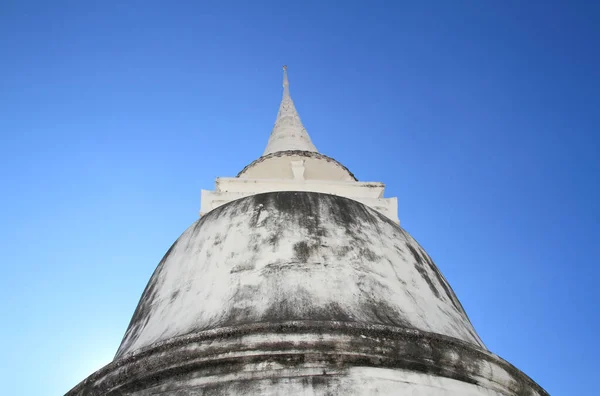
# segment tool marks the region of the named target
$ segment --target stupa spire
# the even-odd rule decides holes
[[[297,150],[313,152],[318,152],[302,123],[290,95],[287,71],[287,66],[283,66],[283,95],[278,114],[266,148],[262,156],[267,155],[275,152],[293,150]]]

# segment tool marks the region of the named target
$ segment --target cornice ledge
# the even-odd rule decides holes
[[[376,367],[406,370],[444,377],[476,385],[508,395],[529,395],[548,396],[547,392],[521,371],[496,355],[475,345],[443,335],[398,326],[374,325],[352,322],[318,321],[290,321],[271,323],[256,323],[212,329],[174,338],[148,346],[122,356],[90,376],[66,394],[66,396],[83,396],[123,394],[154,386],[170,378],[193,372],[209,371],[218,366],[222,375],[229,371],[236,372],[238,364],[251,364],[265,360],[281,360],[280,364],[297,365],[300,370],[305,362],[324,364],[328,367],[335,367],[337,362],[342,361],[347,365]],[[250,347],[241,340],[246,337],[254,337]]]

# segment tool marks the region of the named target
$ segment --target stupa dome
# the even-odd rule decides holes
[[[545,393],[526,376],[486,350],[449,285],[421,246],[395,222],[361,203],[347,198],[320,193],[286,191],[254,195],[230,202],[208,213],[187,229],[168,251],[148,283],[113,363],[88,378],[73,394],[93,394],[94,390],[143,394],[151,389],[153,394],[253,394],[270,395],[293,394],[322,394],[326,388],[334,394],[370,394],[375,391],[390,392],[399,385],[431,395],[453,389],[460,394],[520,394],[541,395]]]
[[[318,320],[365,323],[378,325],[399,326],[446,335],[479,346],[483,346],[454,293],[425,251],[407,232],[377,212],[353,200],[332,195],[302,192],[275,192],[255,195],[228,203],[207,214],[188,228],[169,250],[153,275],[143,295],[118,353],[120,355],[166,339],[215,328],[253,323]]]

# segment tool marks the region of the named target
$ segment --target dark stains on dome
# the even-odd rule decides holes
[[[310,257],[311,249],[306,241],[303,241],[295,243],[293,248],[296,256],[301,263],[305,263],[307,262],[309,257]]]
[[[466,313],[463,308],[459,301],[455,296],[455,294],[448,283],[432,260],[430,256],[420,247],[418,247],[424,262],[428,264],[430,269],[435,275],[439,283],[445,291],[447,296],[449,297],[452,303],[456,308],[458,310],[462,312],[466,315]]]
[[[440,293],[437,288],[433,283],[430,277],[428,271],[424,267],[424,262],[421,256],[414,247],[407,243],[406,245],[409,250],[412,254],[415,259],[416,264],[415,267],[422,277],[427,283],[430,289],[435,295],[436,297],[440,298]]]
[[[141,331],[147,324],[152,308],[152,303],[156,295],[159,284],[160,283],[151,281],[158,278],[160,273],[163,269],[164,264],[169,257],[178,241],[176,241],[167,251],[152,275],[142,294],[142,297],[135,310],[127,330],[124,336],[116,355],[118,357],[123,349],[127,348],[137,337]],[[175,297],[180,291],[174,291]]]

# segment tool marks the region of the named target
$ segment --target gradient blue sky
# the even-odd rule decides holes
[[[598,2],[514,1],[371,1],[367,2],[217,1],[3,1],[0,5],[0,176],[2,181],[0,242],[4,255],[0,287],[2,357],[0,366],[3,395],[60,395],[112,359],[147,280],[171,243],[198,217],[200,188],[211,189],[216,176],[232,176],[262,153],[275,118],[281,94],[281,64],[289,64],[291,91],[303,121],[319,150],[348,166],[363,181],[385,181],[388,196],[398,196],[401,224],[420,241],[449,280],[487,346],[532,377],[553,395],[591,395],[597,391],[598,358],[600,175],[600,42]]]

